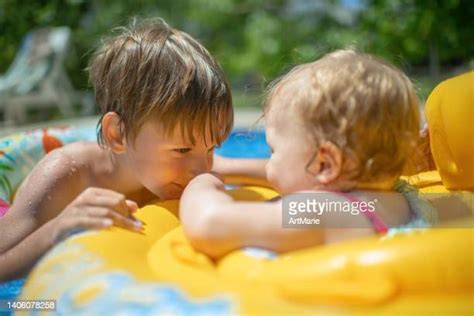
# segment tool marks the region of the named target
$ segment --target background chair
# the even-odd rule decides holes
[[[0,108],[4,113],[4,125],[16,125],[27,121],[27,108],[45,108],[49,106],[57,106],[64,116],[70,116],[73,112],[73,105],[80,102],[89,110],[93,108],[92,99],[82,92],[75,91],[66,73],[64,64],[71,38],[71,30],[67,27],[48,27],[34,30],[27,34],[12,64],[4,76],[0,77]]]

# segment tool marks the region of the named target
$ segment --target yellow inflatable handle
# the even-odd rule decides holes
[[[435,88],[428,98],[426,105],[426,115],[430,133],[431,148],[435,163],[444,184],[449,190],[474,190],[474,74],[474,70],[470,72],[457,76],[442,82]]]

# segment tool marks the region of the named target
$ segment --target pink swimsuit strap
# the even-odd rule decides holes
[[[361,213],[368,219],[370,220],[373,225],[374,229],[377,233],[383,234],[387,233],[389,227],[385,224],[381,218],[375,211],[371,212],[367,211],[362,211]],[[331,191],[329,192],[337,194],[345,198],[351,202],[357,202],[360,204],[361,200],[353,195],[349,193],[341,192]]]

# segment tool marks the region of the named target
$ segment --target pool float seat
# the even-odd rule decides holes
[[[170,311],[177,314],[230,314],[261,315],[303,313],[315,315],[398,315],[445,314],[474,315],[473,297],[474,293],[474,235],[472,217],[461,219],[449,226],[427,230],[418,230],[382,237],[377,236],[290,252],[277,256],[261,249],[247,248],[233,252],[216,261],[194,250],[185,236],[175,215],[178,207],[177,201],[169,201],[145,207],[137,211],[136,216],[147,223],[144,235],[117,228],[96,232],[85,232],[68,238],[43,257],[28,278],[21,299],[57,299],[57,312],[64,314],[92,314],[122,312],[130,314],[156,314]],[[472,125],[453,125],[460,114],[463,121],[468,113],[472,113],[472,101],[446,104],[458,90],[459,86],[468,87],[473,77],[470,73],[444,82],[435,89],[427,104],[428,124],[437,127],[431,134],[432,151],[439,170],[420,174],[408,179],[426,193],[466,193],[472,207],[472,178],[464,173],[470,170],[474,155],[469,143],[472,138]],[[235,198],[241,200],[267,200],[277,195],[273,190],[260,187],[245,187],[228,191]]]

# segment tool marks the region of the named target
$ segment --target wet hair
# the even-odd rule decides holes
[[[419,102],[412,84],[407,76],[390,64],[372,55],[358,53],[352,50],[339,50],[328,54],[314,62],[297,66],[287,74],[273,82],[266,91],[265,112],[271,107],[273,98],[285,98],[287,111],[295,112],[316,149],[324,141],[330,141],[342,150],[344,157],[353,157],[359,166],[356,171],[352,170],[352,179],[362,182],[397,178],[402,172],[408,158],[413,152],[419,138]]]
[[[150,120],[155,120],[167,135],[171,135],[176,127],[180,126],[181,132],[185,139],[195,145],[195,135],[211,135],[210,141],[219,144],[228,136],[233,124],[233,111],[231,93],[221,68],[206,49],[188,34],[171,27],[161,19],[141,20],[133,19],[129,26],[115,29],[116,35],[104,40],[101,46],[91,58],[88,68],[90,79],[94,89],[96,102],[102,115],[97,127],[97,137],[99,145],[106,146],[102,133],[102,118],[108,111],[119,114],[122,133],[133,142],[144,123]]]

